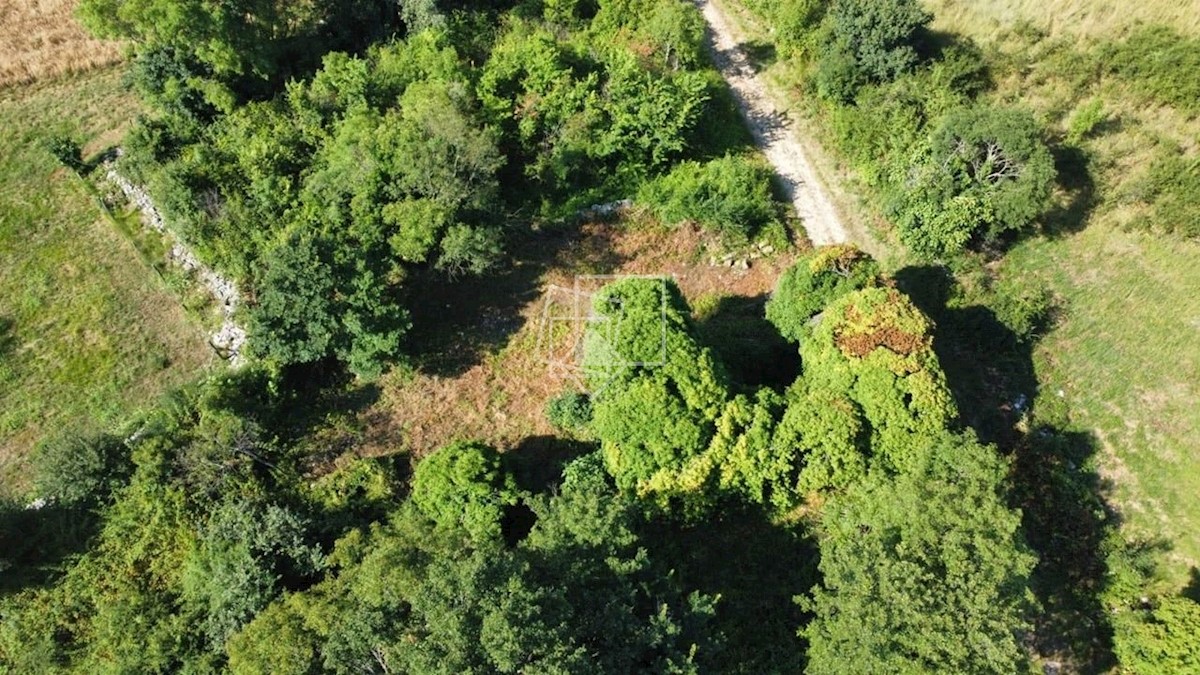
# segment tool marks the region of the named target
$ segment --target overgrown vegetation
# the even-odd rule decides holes
[[[850,244],[800,252],[768,298],[762,273],[744,298],[700,283],[694,307],[672,279],[644,276],[616,280],[590,294],[581,342],[567,347],[583,370],[565,393],[543,388],[532,403],[539,430],[501,448],[467,438],[459,427],[432,453],[406,457],[407,418],[399,434],[362,409],[381,396],[376,378],[475,378],[483,423],[503,423],[509,394],[486,368],[451,374],[430,355],[465,344],[473,330],[513,337],[502,353],[538,358],[504,313],[550,277],[537,261],[554,258],[581,216],[605,218],[619,197],[648,207],[587,228],[636,227],[648,213],[704,246],[753,246],[755,259],[787,244],[784,215],[773,198],[769,171],[729,126],[730,99],[705,60],[701,16],[681,0],[548,1],[506,6],[440,5],[432,2],[197,5],[179,0],[85,0],[83,13],[97,31],[131,40],[130,81],[150,107],[127,138],[120,168],[147,186],[181,236],[246,289],[254,359],[243,369],[201,378],[134,416],[110,405],[97,430],[61,434],[32,455],[31,488],[0,502],[0,670],[16,672],[1026,672],[1049,656],[1081,671],[1175,672],[1197,667],[1198,603],[1163,577],[1163,543],[1124,525],[1097,470],[1116,451],[1078,415],[1081,386],[1110,406],[1129,405],[1128,362],[1101,349],[1114,331],[1148,352],[1162,317],[1143,296],[1122,322],[1071,324],[1101,305],[1058,277],[1094,265],[1090,283],[1138,262],[1136,246],[1050,264],[1037,258],[1082,227],[1101,192],[1092,153],[1120,108],[1091,91],[1096,77],[1145,78],[1140,94],[1172,105],[1164,63],[1187,63],[1189,46],[1175,35],[1132,33],[1107,71],[1059,44],[1040,59],[1071,81],[1071,102],[1055,112],[996,94],[1002,78],[1041,78],[1040,66],[933,33],[918,2],[763,0],[753,6],[777,20],[776,49],[881,212],[895,220],[897,237],[922,264],[891,270]],[[1191,161],[1162,138],[1151,145],[1159,161],[1126,182],[1125,200],[1166,221],[1188,218]],[[27,303],[0,315],[0,384],[35,382],[11,355],[32,350]],[[86,180],[92,165],[73,128],[35,135],[42,167],[57,161]],[[1040,346],[1062,332],[1109,367],[1057,386],[1064,368]],[[1159,355],[1149,370],[1164,383],[1193,367],[1188,349]],[[1133,290],[1187,297],[1178,270],[1165,268]],[[1139,441],[1172,437],[1179,416],[1167,407]],[[589,250],[580,269],[609,269],[624,250]],[[1157,392],[1136,391],[1139,405],[1163,406]],[[1165,222],[1156,231],[1190,233]]]
[[[898,20],[890,37],[905,67],[871,81],[856,66],[853,52],[831,50],[834,6],[850,13],[857,3],[829,3],[824,19],[811,19],[800,38],[776,29],[788,3],[748,2],[751,38],[769,37],[779,58],[767,70],[786,89],[815,95],[795,98],[854,171],[868,202],[896,225],[896,238],[920,258],[944,264],[899,269],[896,280],[935,318],[941,338],[934,342],[965,420],[1018,459],[1014,473],[1030,537],[1042,558],[1032,583],[1043,608],[1034,624],[1035,649],[1046,658],[1089,673],[1119,666],[1137,673],[1183,668],[1192,651],[1169,657],[1172,628],[1156,627],[1149,608],[1181,591],[1195,556],[1195,537],[1174,524],[1195,521],[1194,509],[1177,498],[1194,465],[1189,441],[1200,429],[1194,409],[1196,350],[1175,339],[1190,315],[1181,289],[1193,283],[1194,139],[1194,38],[1181,35],[1184,21],[1118,30],[1128,14],[1101,12],[1091,3],[1062,0],[1048,8],[1017,0],[993,3],[930,2],[933,30]],[[1168,16],[1172,10],[1161,3],[1127,8],[1129,15]],[[1139,640],[1166,660],[1152,664],[1137,657]],[[1020,180],[979,180],[1018,164]],[[1137,558],[1137,574],[1124,575],[1130,557]],[[1033,505],[1053,494],[1053,510]],[[1168,353],[1174,371],[1156,365]],[[890,2],[870,11],[896,11]],[[1047,17],[1074,17],[1049,25]]]

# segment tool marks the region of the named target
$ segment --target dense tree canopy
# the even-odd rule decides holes
[[[913,168],[906,193],[898,197],[897,213],[902,237],[913,250],[923,255],[934,256],[959,251],[970,243],[993,242],[1005,233],[1025,228],[1047,208],[1055,175],[1054,161],[1042,140],[1039,126],[1029,113],[1020,109],[979,106],[959,110],[946,116],[931,137],[927,156]]]
[[[1020,515],[1006,507],[1003,489],[1007,467],[992,449],[969,438],[948,437],[927,439],[910,469],[893,478],[876,472],[832,502],[824,514],[821,563],[823,582],[814,593],[810,605],[817,618],[803,631],[810,642],[809,673],[927,672],[1004,673],[1020,672],[1024,657],[1018,639],[1026,626],[1023,613],[1033,600],[1027,584],[1034,560],[1020,539]]]

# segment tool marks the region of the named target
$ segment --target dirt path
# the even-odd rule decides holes
[[[716,65],[731,88],[741,113],[750,129],[755,142],[775,169],[789,198],[802,221],[812,244],[819,245],[846,242],[850,237],[833,203],[826,192],[787,118],[776,109],[765,83],[755,70],[748,56],[740,46],[735,31],[722,11],[710,0],[696,0],[709,27],[708,45]]]

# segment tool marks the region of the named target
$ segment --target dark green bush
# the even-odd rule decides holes
[[[81,435],[72,433],[47,440],[36,449],[32,457],[35,489],[40,497],[50,498],[66,504],[93,504],[106,501],[114,489],[125,482],[133,471],[128,449],[120,439],[109,435]]]
[[[915,68],[919,61],[917,46],[932,15],[925,11],[917,0],[838,0],[832,4],[826,17],[827,38],[818,72],[818,89],[829,99],[849,101],[858,84],[866,82],[888,82]]]
[[[441,253],[437,262],[437,267],[453,276],[465,274],[479,275],[491,269],[500,261],[503,251],[501,233],[494,228],[474,227],[463,225],[453,225],[447,229],[441,243]]]
[[[733,242],[744,242],[755,236],[768,226],[779,222],[779,208],[772,195],[772,171],[764,162],[741,156],[729,155],[706,163],[683,162],[669,173],[645,184],[637,193],[637,201],[647,206],[663,221],[673,223],[691,220]]]
[[[560,430],[571,432],[579,431],[587,426],[591,419],[592,413],[591,400],[586,394],[579,392],[567,392],[550,400],[546,407],[545,414],[550,423]]]

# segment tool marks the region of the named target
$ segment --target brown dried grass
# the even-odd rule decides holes
[[[0,4],[0,89],[64,75],[84,72],[120,61],[122,53],[121,43],[95,39],[80,25],[74,13],[79,0],[3,0]]]

